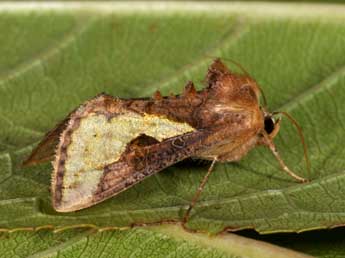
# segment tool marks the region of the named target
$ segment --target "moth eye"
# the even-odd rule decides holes
[[[265,118],[264,122],[265,130],[268,134],[271,134],[273,132],[274,128],[274,122],[272,118],[270,117],[266,118]]]

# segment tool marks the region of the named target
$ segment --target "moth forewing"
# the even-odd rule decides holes
[[[155,139],[160,142],[172,137],[194,131],[195,129],[186,123],[175,122],[164,117],[147,114],[141,114],[128,110],[122,109],[120,113],[109,112],[105,106],[103,110],[97,105],[97,112],[86,107],[84,111],[72,116],[68,126],[62,134],[54,163],[54,168],[52,184],[52,188],[54,204],[55,209],[61,212],[76,210],[93,205],[96,193],[100,194],[99,188],[102,182],[105,173],[110,173],[105,168],[111,166],[115,166],[122,156],[131,141],[144,134]],[[117,173],[113,177],[113,182],[118,184],[127,180],[134,171],[130,171],[124,167],[118,167]],[[104,200],[112,196],[102,195]],[[117,192],[112,193],[114,196]]]
[[[58,124],[50,131],[45,135],[37,147],[33,150],[31,154],[22,164],[24,166],[28,166],[33,165],[54,159],[56,146],[59,144],[60,138],[61,133],[64,131],[67,126],[69,118],[69,115],[67,118]]]

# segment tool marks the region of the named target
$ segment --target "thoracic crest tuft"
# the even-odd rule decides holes
[[[153,95],[153,99],[156,100],[162,100],[163,98],[163,97],[160,91],[158,89]]]
[[[189,81],[185,87],[185,89],[183,95],[187,97],[191,97],[195,96],[195,95],[197,92],[194,86],[193,82]]]
[[[208,70],[208,72],[206,76],[206,80],[208,84],[209,87],[211,87],[219,80],[225,75],[230,73],[229,69],[219,60],[221,59],[216,59],[211,65]]]

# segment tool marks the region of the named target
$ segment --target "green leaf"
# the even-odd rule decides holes
[[[47,164],[25,169],[20,168],[20,164],[45,133],[74,108],[84,101],[103,91],[119,97],[132,97],[149,96],[158,88],[167,94],[180,92],[187,81],[192,80],[201,88],[206,69],[214,56],[233,59],[242,64],[261,86],[269,102],[270,110],[288,110],[303,127],[310,153],[313,170],[311,183],[297,184],[282,172],[268,150],[258,147],[239,163],[217,165],[189,222],[188,227],[216,233],[226,228],[233,230],[252,228],[263,233],[301,231],[339,226],[345,223],[344,150],[341,144],[344,140],[345,91],[344,45],[345,41],[344,7],[336,6],[325,8],[319,5],[306,5],[298,8],[289,4],[218,4],[171,4],[166,7],[155,4],[134,6],[110,3],[58,9],[1,11],[0,22],[1,32],[0,43],[0,228],[29,228],[50,225],[59,228],[86,224],[101,227],[122,227],[138,223],[151,223],[166,220],[180,220],[208,167],[197,166],[174,166],[148,179],[118,196],[91,208],[74,213],[58,214],[51,207],[49,189],[51,166]],[[285,162],[297,173],[306,177],[302,148],[297,133],[291,125],[284,123],[276,142]]]
[[[204,234],[187,233],[181,227],[169,225],[164,226],[141,228],[121,231],[117,230],[111,231],[98,232],[93,230],[72,230],[56,233],[49,231],[27,232],[15,232],[8,235],[3,235],[2,241],[0,241],[0,257],[28,257],[32,258],[47,257],[160,257],[189,257],[240,258],[244,257],[257,258],[286,258],[290,257],[301,258],[311,258],[309,256],[259,241],[249,239],[231,234],[224,235],[211,238]]]

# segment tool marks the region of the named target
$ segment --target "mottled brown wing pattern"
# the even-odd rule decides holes
[[[191,156],[204,147],[201,143],[209,134],[205,131],[196,131],[167,139],[162,142],[151,145],[129,148],[122,155],[119,161],[105,166],[103,175],[91,204],[88,204],[88,206],[101,201],[117,194],[125,190],[146,178],[179,161]]]
[[[187,123],[174,121],[162,115],[153,115],[128,109],[128,101],[114,98],[105,95],[101,95],[85,104],[72,114],[67,126],[61,135],[54,163],[54,170],[52,178],[52,192],[54,208],[58,211],[65,212],[85,208],[110,197],[122,191],[140,181],[146,177],[195,153],[202,140],[206,135],[205,131],[195,129]]]

